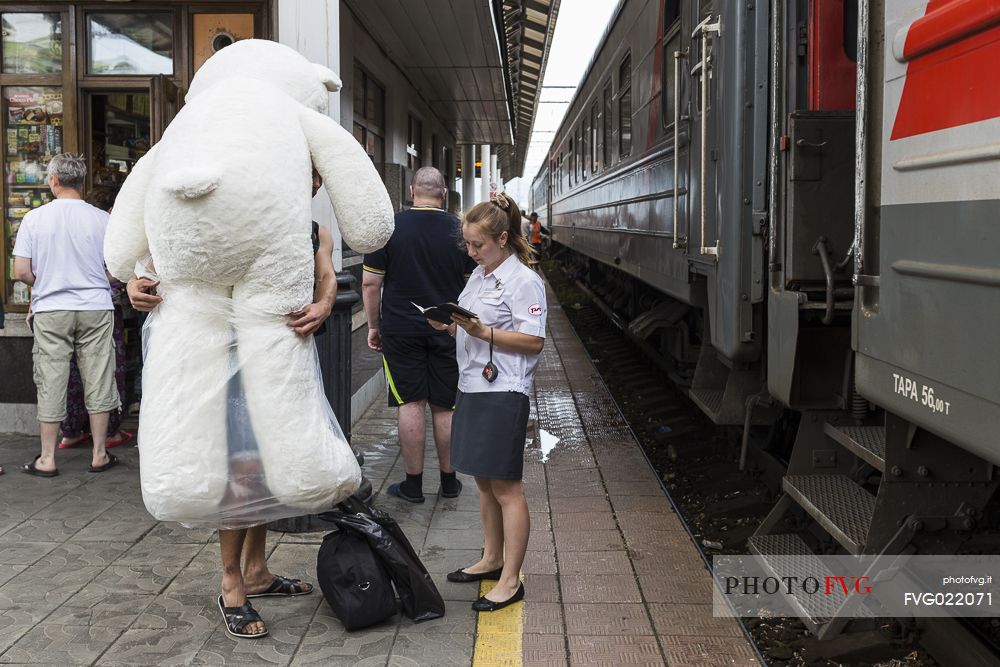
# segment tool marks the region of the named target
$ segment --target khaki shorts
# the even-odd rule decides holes
[[[76,352],[84,391],[84,402],[88,413],[93,414],[112,411],[121,406],[115,378],[115,352],[113,338],[114,316],[111,310],[98,311],[53,311],[37,313],[34,318],[33,366],[35,383],[37,388],[38,418],[40,422],[61,422],[66,416],[67,386],[69,377],[71,356]]]

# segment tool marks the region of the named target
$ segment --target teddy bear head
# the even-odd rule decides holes
[[[322,114],[327,114],[329,92],[337,92],[341,87],[341,81],[333,71],[321,65],[311,62],[292,48],[270,40],[248,39],[238,41],[218,51],[201,66],[192,80],[185,99],[189,101],[219,81],[234,77],[258,79],[275,86],[304,105]]]

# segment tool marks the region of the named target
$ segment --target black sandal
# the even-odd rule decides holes
[[[297,579],[290,579],[276,575],[270,586],[263,591],[256,593],[246,595],[247,598],[253,598],[273,596],[284,597],[290,597],[304,595],[311,593],[314,589],[312,585]]]
[[[58,468],[51,471],[38,470],[35,465],[40,457],[42,455],[37,455],[31,462],[25,463],[22,468],[22,472],[39,477],[49,478],[54,477],[59,475]]]
[[[249,601],[238,607],[225,607],[221,594],[218,599],[218,605],[222,613],[228,634],[236,638],[254,639],[268,636],[268,631],[265,626],[264,632],[257,634],[248,634],[243,632],[250,623],[263,622],[258,612],[254,609]]]
[[[118,458],[114,454],[106,453],[106,456],[108,460],[106,463],[99,466],[90,466],[87,472],[94,473],[102,473],[116,466],[119,462]]]

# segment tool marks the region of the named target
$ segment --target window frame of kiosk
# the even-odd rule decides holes
[[[21,5],[0,6],[0,14],[59,14],[61,22],[61,71],[57,73],[39,74],[7,73],[0,64],[0,99],[3,107],[0,122],[0,133],[4,138],[2,192],[4,208],[0,228],[4,252],[0,253],[0,287],[5,311],[13,313],[27,313],[29,304],[11,304],[10,299],[15,281],[9,277],[12,271],[7,220],[8,203],[14,189],[7,181],[7,154],[6,139],[9,126],[6,98],[7,89],[13,87],[44,87],[61,89],[63,105],[62,132],[62,150],[67,151],[78,151],[77,97],[74,79],[77,56],[74,46],[75,18],[71,6],[55,4]]]

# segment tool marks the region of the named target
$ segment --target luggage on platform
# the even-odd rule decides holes
[[[336,511],[324,513],[320,517],[335,524],[339,529],[338,533],[350,533],[364,540],[372,553],[377,558],[394,585],[405,614],[416,623],[443,617],[445,612],[444,601],[426,569],[399,525],[390,515],[352,497],[341,503]],[[345,567],[335,564],[334,569]],[[323,575],[319,575],[322,588]],[[329,534],[323,543],[330,539]]]
[[[397,603],[388,572],[365,538],[351,529],[334,531],[325,536],[317,557],[317,578],[321,591],[334,613],[349,632],[374,625],[394,615],[397,610]]]

